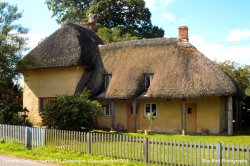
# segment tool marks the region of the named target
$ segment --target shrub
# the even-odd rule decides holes
[[[89,91],[85,91],[80,94],[77,94],[73,96],[66,95],[58,96],[55,101],[47,105],[46,107],[40,114],[42,118],[43,125],[47,126],[49,128],[59,129],[72,130],[81,130],[84,128],[93,128],[97,126],[97,120],[98,118],[101,114],[101,106],[98,101],[96,101],[89,99]]]

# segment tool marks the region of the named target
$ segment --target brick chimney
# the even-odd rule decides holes
[[[179,32],[179,36],[178,36],[180,41],[188,42],[189,38],[188,40],[188,27],[186,26],[179,26],[178,28]]]

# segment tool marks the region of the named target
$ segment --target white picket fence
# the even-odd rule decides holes
[[[201,165],[232,166],[230,165],[239,166],[250,166],[250,146],[219,143],[208,143],[192,141],[171,140],[163,139],[158,139],[134,136],[130,136],[122,134],[97,133],[59,130],[18,126],[4,125],[0,125],[0,139],[15,141],[25,145],[30,148],[35,148],[41,146],[47,146],[68,151],[73,151],[88,154],[101,155],[115,158],[132,160],[161,165],[178,165],[185,166]]]

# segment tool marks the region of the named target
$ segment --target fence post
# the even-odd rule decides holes
[[[222,166],[222,146],[220,142],[219,141],[216,145],[216,166]]]
[[[149,162],[149,139],[146,137],[144,137],[144,163],[148,164]]]
[[[87,135],[87,141],[88,149],[88,153],[91,154],[92,152],[92,143],[91,138],[92,134],[88,132]]]
[[[26,148],[31,148],[32,146],[32,135],[31,128],[26,126],[25,129],[25,144]]]

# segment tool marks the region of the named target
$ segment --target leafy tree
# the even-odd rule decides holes
[[[114,41],[129,40],[137,38],[140,39],[145,38],[164,37],[164,30],[156,26],[153,26],[151,22],[151,14],[148,8],[146,8],[144,0],[101,0],[103,1],[95,0],[45,0],[48,7],[53,13],[53,17],[56,17],[59,24],[67,20],[70,20],[78,23],[82,23],[87,21],[87,16],[90,12],[95,14],[95,20],[97,24],[98,30],[98,34],[104,33],[103,37],[104,41],[112,42]],[[110,34],[119,34],[116,38],[111,39]]]
[[[250,65],[246,65],[242,66],[234,62],[230,61],[226,61],[224,62],[218,63],[219,67],[223,70],[230,76],[234,79],[237,84],[245,91],[247,95],[250,95]]]
[[[121,29],[117,27],[112,29],[109,29],[105,27],[101,28],[99,28],[97,33],[100,38],[106,43],[118,42],[121,41],[128,40],[132,40],[139,39],[135,36],[132,36],[130,33],[122,34],[122,30]]]
[[[46,107],[40,114],[43,120],[43,125],[47,126],[50,128],[60,129],[71,130],[81,130],[83,127],[88,128],[92,128],[97,126],[97,120],[100,115],[101,106],[97,101],[93,101],[89,99],[89,94],[86,90],[81,93],[73,96],[66,95],[58,96],[56,100],[52,103],[49,103]]]
[[[22,107],[21,90],[17,83],[16,83],[21,69],[23,65],[19,65],[21,58],[21,53],[26,47],[26,39],[22,36],[27,33],[27,29],[18,24],[13,23],[18,20],[22,17],[22,13],[18,12],[17,6],[10,5],[5,2],[0,2],[0,123],[11,124],[21,124],[23,121],[22,117],[19,114],[20,111],[22,111]]]

